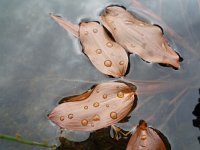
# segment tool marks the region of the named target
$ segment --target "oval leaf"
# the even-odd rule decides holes
[[[138,19],[129,12],[124,9],[124,8],[117,6],[108,6],[104,11],[100,18],[104,26],[110,31],[114,38],[116,42],[123,46],[126,49],[131,53],[134,53],[138,55],[143,59],[149,62],[152,62],[165,64],[169,64],[175,67],[176,68],[180,68],[179,56],[177,54],[169,45],[162,32],[162,28],[157,25],[152,25],[144,22]]]
[[[164,143],[157,133],[157,132],[154,131],[154,129],[147,127],[147,125],[145,121],[141,120],[138,127],[137,127],[135,132],[131,137],[128,143],[127,148],[126,150],[158,150],[166,150],[166,147]]]
[[[116,77],[120,77],[124,75],[126,72],[128,64],[128,57],[126,51],[118,44],[111,39],[107,34],[105,30],[99,23],[95,22],[82,22],[80,25],[80,40],[82,44],[84,51],[84,53],[88,56],[90,60],[97,69],[103,73],[109,75]]]
[[[58,105],[48,116],[50,120],[59,126],[70,130],[83,131],[93,131],[101,128],[106,127],[118,122],[124,118],[131,110],[133,106],[135,97],[135,87],[129,84],[121,82],[110,82],[106,83],[103,83],[96,86],[91,90],[89,95],[85,96],[85,92],[83,97],[81,95],[70,97],[74,100],[67,99],[67,101],[62,101],[63,103]]]
[[[128,56],[126,52],[122,46],[118,44],[112,39],[108,36],[105,30],[99,23],[95,22],[82,22],[81,21],[80,26],[73,24],[69,21],[65,20],[59,16],[57,16],[51,15],[52,19],[53,19],[61,26],[66,30],[72,33],[75,37],[79,37],[82,45],[84,53],[86,54],[94,66],[100,71],[105,74],[110,75],[114,77],[119,77],[124,76],[127,70],[128,62]]]

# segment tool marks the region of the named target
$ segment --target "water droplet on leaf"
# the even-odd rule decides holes
[[[99,121],[100,120],[100,116],[96,114],[97,115],[93,116],[93,121]]]
[[[81,121],[81,123],[83,126],[87,126],[88,122],[89,121],[85,119]]]
[[[73,117],[73,114],[69,114],[68,117],[70,119],[74,118]]]
[[[112,47],[114,45],[110,42],[109,41],[106,45],[108,46],[106,47]]]
[[[93,29],[93,32],[96,33],[99,31],[97,29]]]
[[[64,116],[60,116],[60,121],[64,121],[65,116],[64,118]]]
[[[105,100],[107,98],[107,94],[104,94],[103,97]]]
[[[117,119],[117,113],[115,112],[111,112],[110,115],[111,118],[113,119]]]
[[[84,109],[88,109],[88,106],[84,106]]]
[[[102,50],[101,49],[97,49],[96,52],[97,54],[101,54],[102,52]]]
[[[120,65],[124,65],[124,61],[120,61],[119,63]]]
[[[147,136],[146,138],[146,135],[143,135],[141,138],[141,140],[146,140]]]
[[[104,63],[105,66],[107,67],[111,67],[112,66],[112,62],[110,60],[106,60]]]
[[[98,101],[97,103],[96,101],[93,105],[94,107],[98,107],[99,105]]]
[[[124,93],[120,91],[120,92],[117,93],[117,97],[119,98],[123,98],[124,97]]]

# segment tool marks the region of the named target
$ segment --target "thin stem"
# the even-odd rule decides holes
[[[3,134],[0,134],[0,139],[2,139],[10,141],[18,142],[24,144],[37,146],[50,148],[55,149],[56,149],[56,146],[54,145],[49,145],[49,144],[45,142],[40,142],[42,143],[38,142],[32,141],[21,138],[23,137],[17,136],[11,136]]]

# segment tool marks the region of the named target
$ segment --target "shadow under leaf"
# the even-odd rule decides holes
[[[57,150],[69,150],[67,149],[74,150],[111,150],[125,150],[130,137],[124,138],[122,138],[118,140],[116,140],[110,136],[110,128],[112,127],[107,127],[109,128],[104,128],[91,133],[89,138],[85,141],[81,142],[76,142],[70,141],[63,137],[61,137],[59,138],[60,142],[60,146],[57,147]]]
[[[194,116],[196,116],[196,119],[193,119],[193,126],[199,128],[200,130],[200,97],[198,100],[198,103],[195,107],[192,113],[193,113]],[[198,138],[199,144],[200,142],[200,135]],[[200,94],[200,88],[199,90],[199,96]]]

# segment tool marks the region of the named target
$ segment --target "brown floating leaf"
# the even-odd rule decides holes
[[[49,115],[49,119],[60,127],[72,130],[83,131],[93,131],[105,127],[109,126],[120,121],[130,112],[135,100],[135,86],[121,82],[110,82],[104,83],[98,85],[93,88],[88,96],[83,95],[84,98],[81,97],[82,94],[77,96],[73,96],[71,102],[69,98],[68,101],[58,105]]]
[[[137,127],[135,132],[131,137],[127,146],[127,148],[126,150],[158,150],[165,150],[167,149],[164,143],[157,133],[157,132],[154,131],[154,129],[147,127],[147,123],[145,121],[141,120],[138,127]]]
[[[110,75],[115,77],[119,77],[124,76],[127,70],[128,62],[128,57],[126,52],[122,46],[121,46],[112,40],[107,34],[105,30],[99,23],[95,22],[81,22],[79,27],[76,25],[74,25],[68,21],[64,20],[60,17],[51,15],[53,16],[50,16],[64,28],[68,31],[73,33],[75,36],[80,38],[81,43],[83,47],[84,52],[88,57],[94,66],[100,71],[105,74]]]
[[[128,57],[126,51],[118,44],[111,39],[107,34],[104,29],[99,23],[95,22],[87,22],[89,23],[82,22],[80,25],[80,40],[82,44],[84,49],[84,53],[88,56],[91,61],[95,66],[98,69],[105,74],[111,75],[115,77],[119,77],[123,76],[126,72],[128,64]]]
[[[162,30],[160,27],[146,23],[140,20],[139,20],[129,12],[124,9],[124,8],[117,6],[108,6],[104,11],[100,18],[104,26],[110,31],[117,43],[121,45],[131,53],[134,53],[138,55],[143,59],[149,62],[154,62],[158,63],[169,64],[175,67],[176,68],[180,68],[179,57],[175,51],[171,48],[163,35]]]

